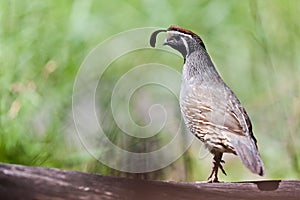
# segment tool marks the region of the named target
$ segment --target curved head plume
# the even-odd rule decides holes
[[[167,32],[167,30],[158,30],[154,32],[151,34],[150,41],[150,43],[151,47],[155,47],[156,39],[157,35],[161,32]]]
[[[193,52],[199,50],[203,49],[202,50],[206,51],[205,45],[199,36],[191,31],[180,27],[178,26],[171,26],[166,30],[158,30],[152,33],[150,39],[150,45],[155,48],[156,39],[157,35],[161,32],[166,32],[166,38],[164,41],[163,45],[167,45],[180,52],[185,59]]]

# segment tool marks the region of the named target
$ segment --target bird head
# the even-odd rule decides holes
[[[188,30],[177,26],[171,26],[166,30],[158,30],[152,33],[150,41],[150,44],[153,48],[155,46],[156,38],[157,34],[161,32],[166,32],[166,38],[163,44],[167,45],[180,52],[183,56],[185,58],[191,53],[196,50],[202,47],[205,51],[205,47],[203,42],[198,35],[197,35],[191,31]]]

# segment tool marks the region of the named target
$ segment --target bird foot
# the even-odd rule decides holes
[[[219,182],[218,179],[217,175],[218,171],[218,166],[216,162],[213,162],[214,166],[213,165],[212,171],[209,177],[208,178],[208,183]],[[213,177],[214,174],[214,179]]]
[[[218,178],[208,178],[207,183],[219,183],[219,182]]]
[[[214,166],[213,165],[212,171],[209,177],[208,178],[208,183],[214,183],[219,182],[218,177],[218,169],[220,169],[224,175],[227,175],[222,165],[221,164],[221,163],[225,163],[225,161],[221,160],[219,161],[215,161],[213,162]]]

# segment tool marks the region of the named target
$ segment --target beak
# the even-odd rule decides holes
[[[169,43],[167,39],[165,39],[163,43],[163,45],[169,45]]]

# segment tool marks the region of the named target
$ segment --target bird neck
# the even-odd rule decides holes
[[[198,82],[204,82],[202,81],[209,82],[218,82],[220,79],[220,77],[214,66],[214,65],[210,57],[206,51],[206,50],[201,48],[193,52],[186,56],[185,61],[183,68],[183,78],[188,81],[189,80],[195,80]]]

